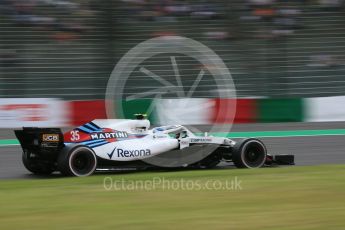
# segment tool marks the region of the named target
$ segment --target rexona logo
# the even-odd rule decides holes
[[[43,134],[43,138],[42,136],[43,141],[50,142],[58,142],[59,140],[59,134]]]
[[[109,157],[109,159],[112,159],[112,157],[115,151],[117,152],[117,157],[129,157],[127,158],[134,157],[138,157],[149,156],[151,155],[151,151],[149,149],[135,150],[125,150],[115,147],[111,153],[107,153],[107,154]]]
[[[91,135],[91,139],[95,140],[96,139],[105,139],[122,138],[126,138],[128,137],[128,133],[126,132],[120,131],[116,131],[118,132],[108,132],[96,133],[92,133]]]
[[[150,156],[151,154],[151,153],[150,149],[133,150],[125,150],[118,148],[117,151],[117,156],[120,157],[124,157],[128,158],[135,157],[139,157]]]

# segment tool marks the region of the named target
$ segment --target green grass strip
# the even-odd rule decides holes
[[[15,139],[6,139],[4,140],[0,140],[0,146],[17,145],[19,144],[19,141]]]
[[[344,195],[345,187],[345,166],[341,165],[321,166],[287,167],[277,168],[264,168],[252,170],[242,169],[199,170],[189,171],[118,173],[79,178],[15,180],[0,181],[0,217],[1,229],[24,229],[28,230],[65,229],[99,230],[104,229],[166,229],[170,230],[181,229],[229,229],[244,230],[248,229],[265,230],[290,230],[311,229],[315,230],[336,229],[344,229],[345,223],[345,199]],[[221,187],[234,180],[241,181],[241,188],[227,189]],[[109,190],[104,189],[103,184],[106,179],[106,185]]]

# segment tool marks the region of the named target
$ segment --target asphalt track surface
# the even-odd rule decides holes
[[[345,164],[345,135],[323,136],[318,136],[276,137],[272,138],[270,137],[260,138],[266,145],[269,153],[274,154],[295,154],[296,165],[309,165],[332,164]],[[15,145],[13,146],[8,146],[0,147],[0,179],[38,178],[40,178],[31,174],[23,167],[21,160],[21,151],[20,146]],[[236,125],[232,127],[232,132],[257,131],[274,131],[297,130],[317,130],[340,129],[345,129],[345,122],[333,122],[329,123],[289,123],[267,124],[248,124]],[[0,140],[5,139],[15,139],[15,137],[12,130],[0,130]],[[197,126],[201,131],[208,130],[209,126]],[[229,127],[223,127],[225,132]],[[60,177],[56,174],[51,177]],[[233,166],[224,166],[228,168]]]

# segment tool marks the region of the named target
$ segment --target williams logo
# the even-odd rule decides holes
[[[126,138],[128,137],[128,133],[126,132],[119,131],[115,132],[107,132],[97,133],[93,133],[91,134],[91,138],[92,140],[101,139],[105,139],[122,138]]]
[[[109,157],[109,159],[112,159],[113,156],[116,151],[116,153],[118,158],[132,158],[139,157],[150,156],[151,154],[151,153],[150,149],[132,150],[125,150],[115,147],[111,153],[107,153],[107,154]]]

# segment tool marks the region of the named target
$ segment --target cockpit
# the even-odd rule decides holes
[[[175,138],[178,139],[184,138],[188,137],[188,135],[187,131],[184,130],[175,134]]]

